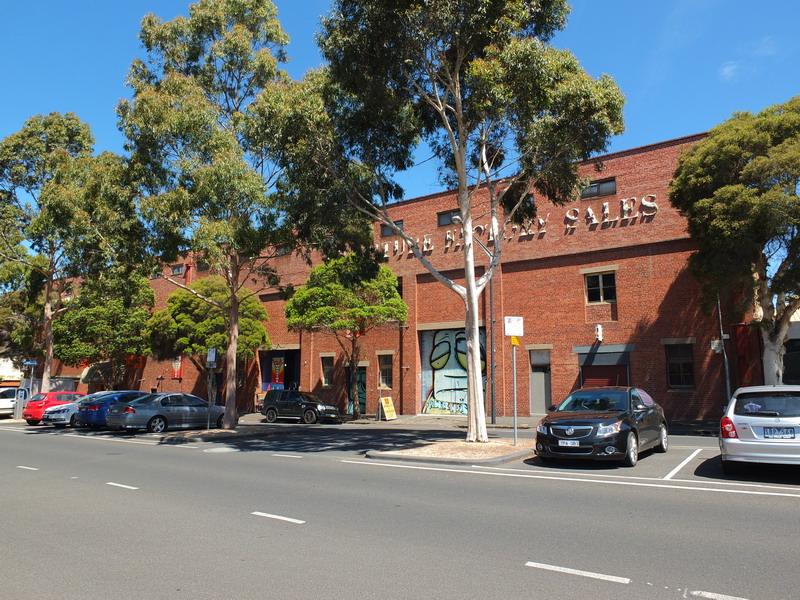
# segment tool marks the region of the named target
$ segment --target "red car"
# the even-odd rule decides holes
[[[74,402],[85,395],[77,392],[61,391],[52,391],[34,395],[27,403],[23,411],[23,417],[29,425],[38,425],[42,419],[45,409],[54,406]]]

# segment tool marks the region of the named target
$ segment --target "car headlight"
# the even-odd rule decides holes
[[[600,437],[606,437],[620,432],[622,421],[618,421],[611,424],[605,425],[601,425],[598,427],[597,436]]]
[[[548,433],[546,424],[540,422],[537,426],[537,430],[536,428],[537,433],[546,434]]]
[[[326,404],[321,407],[324,410],[338,410],[336,406]]]

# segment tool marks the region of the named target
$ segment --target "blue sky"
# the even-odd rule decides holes
[[[685,0],[649,2],[638,0],[574,0],[567,28],[556,37],[554,45],[572,50],[591,75],[612,74],[626,96],[625,133],[613,139],[609,150],[620,150],[706,130],[740,110],[756,111],[800,93],[800,4],[794,0]],[[0,138],[20,128],[28,116],[54,111],[73,111],[92,126],[99,150],[121,151],[123,140],[116,127],[115,106],[128,92],[124,82],[131,59],[142,54],[137,35],[142,16],[151,11],[166,19],[185,13],[189,0],[125,0],[105,3],[94,0],[8,1],[3,3],[3,34],[0,38],[3,91],[0,95]],[[327,0],[277,0],[280,18],[291,39],[287,69],[295,78],[321,63],[314,41],[320,18],[331,5]],[[435,192],[441,188],[430,163],[401,178],[408,197]]]

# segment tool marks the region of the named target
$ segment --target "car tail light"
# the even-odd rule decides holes
[[[96,405],[89,405],[87,408],[87,410],[92,411],[98,411],[100,410],[100,406]]]
[[[729,417],[726,416],[721,419],[720,428],[720,434],[722,438],[727,438],[729,439],[738,438],[738,435],[735,426],[733,422]]]
[[[135,412],[136,412],[134,408],[130,406],[128,406],[121,412],[128,414],[135,414]]]

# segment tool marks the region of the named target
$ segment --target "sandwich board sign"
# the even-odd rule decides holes
[[[396,419],[397,417],[393,402],[391,397],[380,397],[380,403],[379,410],[382,410],[384,418],[388,421]]]

